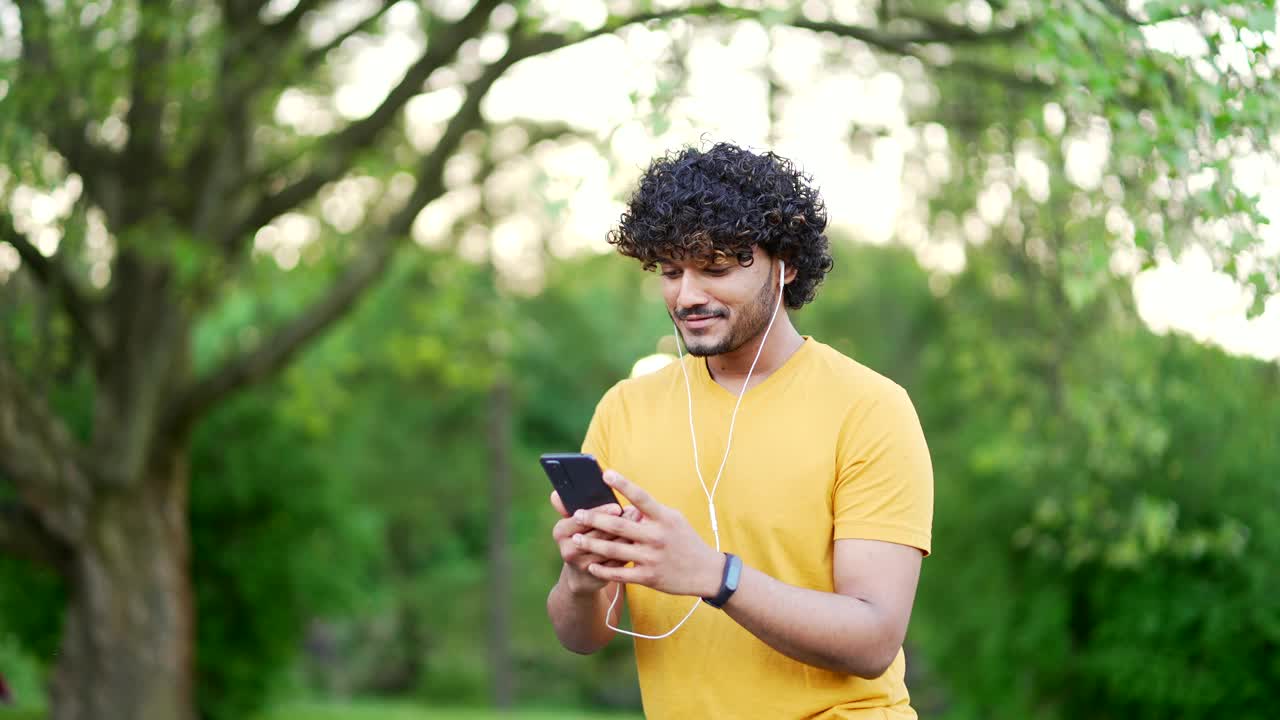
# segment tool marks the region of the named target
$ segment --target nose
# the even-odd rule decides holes
[[[706,305],[710,299],[700,284],[696,273],[684,272],[676,282],[678,286],[675,298],[675,309],[680,310]]]

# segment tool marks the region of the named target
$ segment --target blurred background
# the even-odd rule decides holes
[[[923,718],[1269,718],[1280,698],[1280,239],[1280,51],[1274,2],[1127,0],[897,0],[685,2],[632,0],[0,0],[0,718],[183,720],[640,717],[630,644],[620,639],[590,658],[562,651],[545,620],[544,599],[560,568],[539,452],[576,450],[598,397],[616,380],[661,366],[674,350],[654,278],[604,243],[644,165],[667,151],[724,140],[778,152],[811,174],[827,201],[836,267],[796,326],[907,387],[929,439],[936,475],[935,553],[927,560],[907,643],[909,686]]]

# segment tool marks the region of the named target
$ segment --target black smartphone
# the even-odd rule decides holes
[[[579,453],[551,453],[540,456],[540,462],[553,487],[558,493],[568,513],[572,514],[579,509],[587,509],[610,503],[620,504],[612,488],[604,483],[600,466],[592,455]]]

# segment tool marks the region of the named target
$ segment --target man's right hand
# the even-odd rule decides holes
[[[598,555],[584,551],[571,540],[575,534],[582,533],[589,537],[618,542],[617,537],[583,525],[569,516],[557,492],[553,491],[549,500],[562,519],[555,524],[552,535],[559,549],[565,568],[564,579],[570,592],[574,594],[589,594],[597,592],[609,583],[592,576],[587,569],[593,562],[610,566],[620,566],[624,563],[605,559]],[[640,512],[631,505],[624,510],[618,503],[611,503],[592,510],[638,520]]]

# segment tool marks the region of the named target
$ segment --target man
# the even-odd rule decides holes
[[[898,385],[796,330],[780,304],[796,310],[811,300],[831,265],[823,203],[804,175],[782,158],[719,143],[709,150],[687,149],[650,165],[610,241],[624,254],[660,271],[665,302],[689,355],[658,372],[617,383],[600,401],[583,444],[629,507],[607,506],[567,517],[555,493],[551,503],[563,516],[552,531],[565,565],[547,600],[549,617],[562,644],[578,653],[594,653],[611,639],[621,609],[605,615],[621,585],[630,609],[644,710],[649,718],[915,718],[904,682],[904,640],[923,557],[930,552],[933,488],[928,450],[912,402]],[[720,606],[696,609],[700,597]]]

